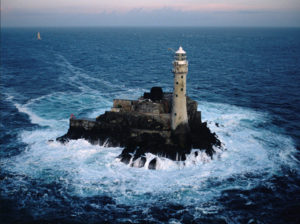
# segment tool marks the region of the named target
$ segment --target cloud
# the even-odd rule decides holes
[[[39,26],[43,27],[48,26],[126,26],[295,26],[300,27],[300,15],[299,11],[279,11],[257,10],[222,10],[216,11],[194,10],[186,11],[179,9],[175,9],[171,7],[165,7],[151,10],[142,8],[134,8],[128,11],[124,11],[120,12],[116,10],[111,11],[103,10],[97,13],[77,12],[67,13],[63,11],[54,11],[50,10],[46,12],[45,11],[27,10],[16,10],[1,13],[2,19],[1,21],[3,26]]]
[[[2,0],[2,7],[6,10],[16,10],[48,12],[53,11],[53,12],[76,13],[95,13],[104,11],[111,12],[115,11],[118,12],[127,12],[136,8],[141,8],[144,10],[155,10],[163,8],[170,8],[174,10],[187,11],[216,11],[251,10],[281,10],[283,11],[295,9],[300,10],[300,5],[299,0],[221,0],[120,0],[66,0]]]

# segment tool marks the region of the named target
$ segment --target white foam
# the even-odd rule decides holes
[[[21,105],[17,103],[14,104],[16,108],[17,108],[19,112],[27,114],[29,116],[31,123],[36,124],[45,125],[49,125],[53,124],[54,120],[47,120],[42,118],[38,116],[34,113],[25,105]]]
[[[198,151],[198,157],[193,153],[187,156],[186,162],[172,161],[162,157],[157,158],[157,170],[147,170],[148,164],[156,156],[148,153],[145,167],[138,169],[121,163],[117,157],[123,149],[92,145],[84,140],[70,141],[66,146],[57,142],[47,143],[48,139],[58,137],[68,129],[62,127],[56,122],[54,126],[50,126],[46,129],[39,129],[29,132],[23,132],[20,136],[21,140],[28,144],[27,150],[21,154],[1,161],[7,170],[49,182],[59,179],[72,194],[82,196],[89,196],[105,194],[110,195],[118,202],[132,205],[146,199],[151,203],[157,200],[157,195],[168,195],[166,200],[170,202],[178,202],[187,205],[211,200],[227,188],[236,188],[249,189],[280,171],[282,165],[297,166],[292,157],[295,150],[293,143],[289,138],[262,128],[258,129],[256,124],[265,124],[268,120],[268,114],[257,112],[249,109],[223,104],[200,102],[199,106],[204,120],[211,121],[208,125],[219,137],[227,150],[223,151],[218,149],[213,161],[204,153]],[[52,122],[44,118],[37,117],[26,107],[18,105],[20,111],[30,114],[32,120],[40,124]],[[252,173],[259,177],[249,181],[245,176]],[[235,178],[229,187],[226,179],[231,177]],[[33,109],[35,104],[39,104],[40,100],[31,105]],[[219,127],[215,126],[215,122],[219,123]],[[275,149],[272,144],[276,145]]]

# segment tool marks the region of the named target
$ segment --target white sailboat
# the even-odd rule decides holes
[[[41,40],[42,39],[39,31],[37,34],[37,40]]]

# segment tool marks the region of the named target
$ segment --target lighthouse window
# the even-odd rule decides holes
[[[183,88],[181,88],[181,91],[183,91]]]
[[[178,82],[175,83],[178,85]]]
[[[174,113],[175,117],[177,114],[178,113]]]
[[[177,93],[176,96],[177,97],[178,97]]]
[[[183,79],[183,76],[180,77]]]

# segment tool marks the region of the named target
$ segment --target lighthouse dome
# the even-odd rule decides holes
[[[179,49],[174,53],[179,54],[186,54],[186,53],[180,45]]]

